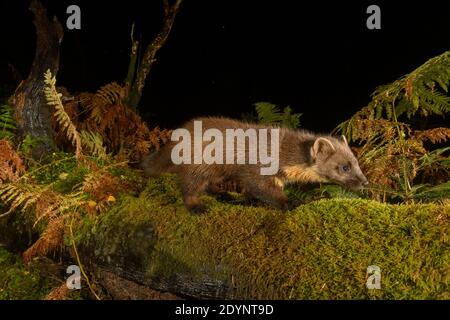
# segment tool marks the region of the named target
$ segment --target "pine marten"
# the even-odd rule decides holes
[[[172,139],[158,151],[145,157],[141,163],[141,167],[147,176],[156,176],[164,172],[173,172],[179,175],[184,202],[189,210],[201,212],[203,208],[197,196],[219,184],[234,180],[246,194],[276,208],[287,210],[287,198],[283,192],[283,187],[290,183],[307,183],[328,182],[337,183],[353,190],[361,190],[369,183],[362,173],[357,160],[344,137],[338,138],[327,135],[317,135],[306,131],[289,129],[244,122],[226,118],[210,117],[193,119],[184,124],[178,134],[172,134]],[[247,133],[244,145],[236,139],[233,143],[217,141],[221,135],[225,136],[232,129],[241,129],[240,133]],[[265,141],[270,145],[264,151],[272,156],[275,164],[268,168],[268,162],[254,156],[261,141]],[[214,160],[200,159],[202,153],[210,152]],[[258,139],[247,130],[252,129],[262,133]],[[201,134],[205,133],[204,139],[195,136],[201,124]],[[192,149],[181,152],[180,143]],[[189,135],[194,138],[180,138],[180,133]],[[216,149],[212,152],[211,146],[214,141]],[[263,170],[274,172],[263,174]],[[269,142],[278,142],[278,146]],[[222,156],[224,160],[220,160],[217,156]],[[242,157],[247,161],[242,164]],[[231,146],[232,155],[228,152]],[[232,164],[229,160],[235,160]]]

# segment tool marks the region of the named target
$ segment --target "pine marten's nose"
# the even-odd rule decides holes
[[[369,183],[367,179],[365,177],[362,181],[362,185],[366,187],[367,185],[368,187]]]

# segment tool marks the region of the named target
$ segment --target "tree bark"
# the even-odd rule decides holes
[[[139,41],[135,40],[134,37],[134,23],[133,23],[131,31],[131,45],[130,60],[126,80],[125,78],[125,83],[129,91],[135,76],[137,58],[138,54]]]
[[[128,281],[136,286],[127,286],[130,296],[138,297],[138,299],[145,299],[142,294],[143,288],[155,290],[173,297],[179,297],[183,296],[196,299],[234,299],[233,291],[229,289],[227,284],[220,280],[206,276],[202,278],[194,278],[184,275],[170,275],[166,278],[162,278],[158,280],[152,279],[147,276],[145,270],[141,269],[127,269],[120,265],[113,266],[115,261],[109,265],[92,263],[89,270],[95,275],[95,280],[100,284],[112,295],[112,288],[107,278],[113,276],[124,281]]]
[[[206,277],[193,279],[193,278],[181,275],[173,278],[162,278],[158,281],[150,280],[143,269],[126,269],[119,265],[113,266],[113,264],[107,265],[99,265],[94,263],[90,265],[90,270],[95,276],[95,280],[115,299],[123,299],[125,298],[118,293],[126,290],[129,297],[125,299],[138,299],[136,300],[148,299],[148,291],[159,292],[162,297],[153,297],[149,299],[156,299],[173,300],[182,297],[187,297],[195,299],[205,299],[209,300],[222,299],[233,299],[232,292],[229,291],[227,286],[220,280]]]
[[[20,84],[15,93],[11,99],[12,104],[15,108],[15,115],[19,133],[18,138],[22,140],[27,135],[31,136],[41,143],[31,152],[35,158],[39,158],[50,152],[53,147],[53,132],[51,124],[51,117],[52,113],[50,108],[46,103],[43,91],[44,85],[44,73],[49,69],[56,76],[59,66],[59,50],[63,35],[63,28],[55,16],[51,21],[47,16],[47,12],[39,0],[32,0],[29,8],[34,14],[34,23],[36,30],[36,52],[28,78],[24,82]]]
[[[162,29],[149,45],[148,45],[140,62],[135,81],[134,81],[129,94],[127,104],[134,110],[136,110],[140,101],[142,95],[142,91],[145,85],[146,79],[150,71],[153,64],[156,60],[156,55],[160,48],[164,45],[167,40],[174,23],[177,14],[182,1],[183,0],[176,0],[174,4],[170,5],[168,0],[164,0],[164,23]]]

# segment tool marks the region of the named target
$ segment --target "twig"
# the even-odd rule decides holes
[[[72,226],[73,222],[73,217],[69,226],[69,230],[72,244],[76,257],[77,263],[80,268],[80,270],[84,277],[87,283],[90,290],[96,298],[97,300],[101,300],[101,299],[96,293],[92,287],[88,277],[84,270],[83,266],[80,259],[76,246],[73,234]]]
[[[180,7],[182,0],[176,0],[174,4],[170,5],[168,0],[164,0],[163,3],[164,11],[165,15],[162,29],[146,48],[143,56],[139,63],[139,67],[128,97],[128,104],[131,108],[136,109],[139,103],[145,83],[147,77],[156,59],[156,55],[159,50],[164,45],[168,38],[174,23],[175,19]]]

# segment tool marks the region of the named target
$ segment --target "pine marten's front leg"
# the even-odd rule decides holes
[[[255,198],[269,205],[284,211],[288,210],[288,200],[281,186],[275,183],[274,179],[271,179],[267,176],[262,176],[258,177],[254,177],[241,182],[245,189],[246,193],[250,196]]]
[[[208,184],[208,181],[198,178],[194,179],[188,176],[186,176],[181,179],[181,186],[183,198],[185,205],[188,209],[190,211],[194,213],[202,213],[205,211],[205,207],[201,203],[198,197],[203,192],[204,192]]]

